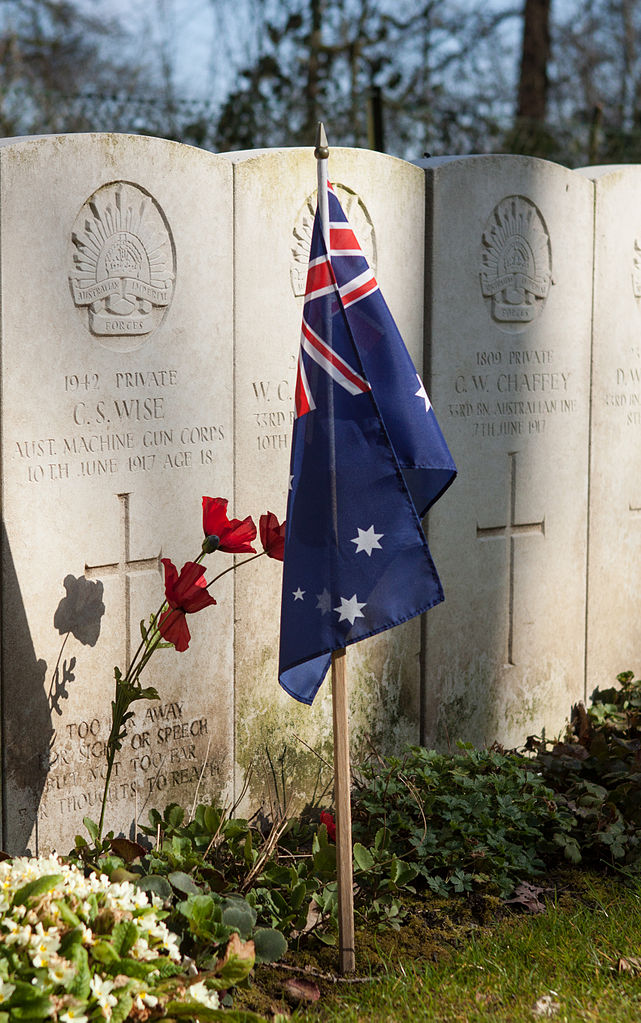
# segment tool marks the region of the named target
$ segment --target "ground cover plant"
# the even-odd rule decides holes
[[[577,707],[562,742],[531,738],[525,751],[479,750],[463,745],[447,755],[412,746],[400,757],[373,756],[354,780],[353,807],[355,905],[361,978],[395,972],[395,978],[371,981],[380,992],[402,981],[408,1006],[424,984],[442,988],[441,1009],[432,997],[406,1019],[520,1019],[545,977],[551,991],[562,987],[551,966],[569,955],[562,947],[546,968],[547,948],[570,932],[554,913],[566,912],[567,891],[578,892],[574,910],[595,902],[597,886],[607,884],[610,915],[627,902],[627,918],[641,933],[641,735],[641,682],[622,672],[615,688],[597,691],[589,708]],[[316,997],[323,1018],[360,1018],[362,991],[336,1001],[337,902],[334,819],[330,807],[309,806],[296,819],[239,818],[234,810],[200,804],[190,815],[175,804],[153,811],[138,843],[102,832],[98,823],[85,819],[89,837],[79,837],[68,860],[6,860],[0,866],[0,1023],[18,1020],[98,1021],[201,1019],[253,1020],[290,1012],[294,1003]],[[581,934],[608,983],[584,991],[587,1006],[610,998],[611,971],[641,974],[641,958],[634,944],[598,941],[585,920]],[[500,973],[515,933],[500,921],[523,912],[534,915],[518,934],[521,961],[510,968],[524,978],[522,998]],[[506,941],[506,955],[491,955],[481,936],[490,921],[500,924],[491,941]],[[586,869],[600,871],[590,896],[581,893]],[[475,1008],[457,1016],[456,1000],[467,1005],[476,970]],[[575,997],[567,1019],[600,1018],[579,1013]],[[614,1019],[634,1018],[625,1005]],[[450,973],[463,984],[448,987]],[[562,872],[574,866],[571,883]]]

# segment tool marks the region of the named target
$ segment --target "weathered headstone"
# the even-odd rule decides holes
[[[164,592],[160,557],[170,557],[179,568],[200,551],[202,495],[233,496],[232,168],[226,160],[172,142],[115,135],[78,135],[7,141],[0,149],[0,274],[2,285],[2,506],[3,510],[2,631],[3,847],[10,851],[69,849],[85,815],[98,820],[115,663],[123,669],[140,638],[139,622],[159,606]],[[115,771],[105,826],[128,832],[136,814],[145,824],[150,806],[218,796],[230,787],[233,708],[233,590],[228,577],[215,587],[218,606],[191,618],[192,638],[188,652],[157,651],[142,679],[160,690],[161,703],[139,703]]]
[[[311,148],[228,154],[234,170],[236,355],[235,442],[235,506],[241,515],[270,508],[282,519],[286,509],[294,387],[309,250],[316,199],[316,162]],[[328,677],[311,708],[301,706],[277,686],[281,565],[256,563],[236,574],[236,760],[241,777],[250,762],[268,750],[273,761],[283,758],[289,796],[310,791],[322,761],[310,755],[305,743],[314,748],[330,767],[322,770],[326,779],[331,777],[331,690]],[[419,370],[422,362],[424,182],[423,171],[403,161],[372,152],[331,148],[329,175],[365,252],[375,268],[379,284]],[[348,649],[352,738],[357,746],[366,733],[388,748],[407,738],[418,742],[420,623],[418,619]],[[251,793],[256,799],[269,775],[263,758],[253,776]]]
[[[460,474],[455,485],[430,513],[428,535],[447,598],[426,617],[424,740],[442,745],[460,738],[478,743],[516,744],[541,727],[554,734],[561,730],[573,701],[584,696],[585,613],[592,252],[592,187],[589,181],[557,165],[523,157],[487,156],[427,162],[427,387]]]
[[[595,254],[593,316],[592,405],[590,460],[588,592],[586,679],[588,697],[597,685],[604,689],[615,683],[615,676],[623,670],[641,670],[641,633],[638,610],[641,569],[641,212],[641,166],[583,168],[579,173],[595,181]]]

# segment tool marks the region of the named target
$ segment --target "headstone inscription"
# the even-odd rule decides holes
[[[617,673],[626,670],[640,671],[641,640],[638,616],[639,584],[641,573],[641,230],[641,166],[607,167],[585,167],[576,172],[594,181],[595,195],[595,256],[593,312],[592,409],[590,460],[588,595],[586,681],[588,697],[597,686],[604,688],[614,685]]]
[[[164,593],[161,558],[169,556],[179,569],[200,552],[202,494],[232,497],[232,323],[231,168],[227,160],[166,141],[115,135],[81,135],[5,141],[0,150],[0,199],[2,310],[2,688],[3,848],[11,852],[69,849],[85,815],[98,820],[113,691],[113,665],[124,670],[140,639],[139,622],[159,607]],[[161,701],[138,703],[114,771],[105,827],[129,834],[136,816],[145,824],[150,807],[217,796],[230,788],[233,703],[233,590],[227,578],[215,586],[218,605],[194,617],[188,651],[158,650],[142,680],[157,687]]]
[[[294,389],[310,241],[316,202],[316,165],[312,148],[226,154],[234,167],[234,198],[236,354],[235,363],[235,505],[238,509],[269,508],[282,519],[286,509]],[[258,754],[268,749],[272,760],[282,759],[290,796],[311,792],[322,761],[308,751],[311,746],[329,766],[323,776],[331,778],[331,693],[329,676],[311,708],[300,705],[277,686],[281,567],[276,561],[267,566],[259,562],[235,574],[236,754],[239,781]],[[348,217],[367,256],[417,367],[422,369],[424,173],[411,164],[374,152],[331,148],[329,175]],[[415,620],[348,649],[352,739],[356,748],[367,733],[385,748],[397,746],[405,739],[418,741],[420,622]],[[262,785],[272,773],[259,768],[252,773],[252,798],[260,798]],[[313,592],[302,599],[311,599],[322,613],[323,594]]]
[[[456,485],[429,514],[428,532],[447,598],[426,617],[424,741],[442,746],[459,738],[481,744],[497,741],[509,746],[523,742],[528,733],[544,728],[556,735],[562,728],[572,702],[584,698],[585,602],[592,250],[592,188],[588,181],[559,166],[525,157],[487,156],[426,161],[428,206],[427,215],[426,361],[428,390],[459,471]]]

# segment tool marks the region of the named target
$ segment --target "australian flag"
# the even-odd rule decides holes
[[[442,588],[421,526],[421,517],[451,483],[457,473],[429,400],[371,270],[337,198],[329,186],[330,251],[328,255],[317,209],[311,245],[297,376],[284,559],[279,670],[279,683],[295,699],[311,705],[330,665],[332,652],[389,628],[423,612],[443,600]]]

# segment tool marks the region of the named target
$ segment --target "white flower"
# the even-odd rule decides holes
[[[59,1023],[88,1023],[88,1017],[82,1013],[81,1009],[75,1010],[77,1009],[70,1008],[64,1013],[58,1016]]]
[[[90,984],[91,990],[94,997],[97,1001],[104,1015],[108,1019],[111,1015],[111,1010],[117,1003],[117,998],[111,993],[114,986],[113,981],[94,975],[91,979]]]
[[[206,1007],[214,1009],[219,1008],[219,998],[217,992],[207,988],[204,980],[190,986],[188,993],[191,999],[197,1001]]]
[[[135,1007],[140,1010],[146,1007],[152,1008],[158,1004],[159,999],[145,990],[140,990],[136,995],[134,1003]]]
[[[41,923],[37,923],[35,931],[30,940],[30,947],[29,951],[31,955],[33,964],[36,968],[48,966],[53,956],[58,950],[60,943],[60,939],[57,934],[56,928],[50,928],[45,932]]]
[[[76,970],[75,966],[57,955],[53,956],[48,966],[48,973],[50,981],[56,985],[66,987],[75,974]]]
[[[15,985],[9,983],[0,979],[0,1004],[2,1004],[10,998],[12,994],[15,989]]]

